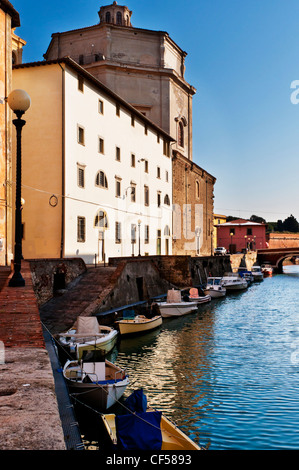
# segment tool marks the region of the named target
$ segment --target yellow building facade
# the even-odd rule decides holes
[[[227,218],[225,215],[215,214],[213,215],[214,223],[214,248],[218,247],[217,246],[217,224],[221,224],[226,222]]]

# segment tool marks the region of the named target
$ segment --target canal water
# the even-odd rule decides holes
[[[266,450],[299,449],[299,412],[298,401],[299,379],[299,313],[298,302],[299,266],[286,266],[283,274],[264,279],[261,283],[254,283],[245,291],[228,295],[224,298],[200,306],[197,313],[193,313],[180,318],[167,319],[159,329],[139,337],[123,339],[108,358],[128,370],[131,383],[126,392],[125,398],[135,389],[143,388],[150,406],[160,410],[173,420],[197,443],[212,450]],[[96,434],[89,415],[85,438],[88,442],[101,440]]]

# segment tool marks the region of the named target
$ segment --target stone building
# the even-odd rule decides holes
[[[99,13],[99,23],[89,27],[53,34],[48,48],[44,56],[47,61],[62,57],[69,56],[110,88],[175,139],[171,146],[174,157],[173,162],[173,203],[176,209],[176,232],[173,244],[173,253],[211,254],[213,250],[213,190],[216,179],[193,162],[192,133],[192,98],[197,90],[185,80],[185,59],[187,55],[164,31],[156,31],[134,27],[131,22],[132,12],[126,7],[113,2],[113,4],[101,7]],[[195,219],[199,217],[195,212],[184,218],[192,221],[187,234],[182,231],[178,234],[178,210],[182,218],[181,226],[186,226],[186,219],[183,224],[186,200],[192,212],[198,204],[197,210],[201,211],[199,228]],[[194,236],[195,227],[201,236]],[[186,187],[186,177],[188,182]]]
[[[23,224],[23,255],[25,259],[36,258],[59,258],[80,257],[87,263],[107,261],[111,257],[172,254],[171,234],[172,216],[171,204],[172,196],[172,160],[169,153],[171,137],[70,58],[15,65],[13,71],[13,83],[15,88],[25,88],[31,99],[31,105],[26,114],[26,128],[22,140],[23,170],[23,185],[22,196],[25,201],[22,212]]]
[[[20,26],[20,20],[19,15],[10,2],[6,0],[1,0],[0,5],[0,265],[9,265],[13,255],[13,247],[12,220],[13,216],[12,203],[12,192],[13,188],[12,181],[12,163],[11,145],[12,135],[12,114],[7,103],[6,98],[12,90],[12,81],[13,43],[15,36],[13,32],[14,28]]]

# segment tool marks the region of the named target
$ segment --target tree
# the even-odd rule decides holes
[[[283,225],[283,229],[284,231],[293,232],[299,232],[299,224],[295,217],[291,214],[289,217],[284,220]]]
[[[266,220],[261,217],[260,217],[256,215],[252,215],[249,220],[257,223],[266,223]]]

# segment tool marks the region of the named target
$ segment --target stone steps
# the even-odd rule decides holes
[[[100,303],[104,295],[108,294],[113,287],[115,282],[114,277],[116,267],[88,267],[86,272],[73,282],[67,288],[60,296],[56,296],[40,307],[40,312],[41,320],[53,335],[65,331],[73,325],[79,315],[83,315],[87,316],[93,314]]]

